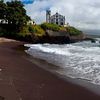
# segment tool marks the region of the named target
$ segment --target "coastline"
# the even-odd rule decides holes
[[[1,96],[5,98],[5,100],[100,100],[100,95],[98,95],[87,89],[70,81],[68,81],[72,79],[66,80],[64,80],[53,74],[36,65],[36,64],[34,61],[32,62],[27,59],[28,55],[21,51],[21,52],[15,49],[16,48],[21,45],[24,45],[24,43],[16,41],[12,42],[4,42],[0,44],[0,69],[2,69],[2,71],[0,73],[0,96]],[[42,66],[43,66],[43,64],[39,64]],[[43,63],[46,64],[46,63],[47,62]]]
[[[73,84],[78,85],[89,90],[90,91],[91,91],[96,94],[99,95],[100,95],[100,85],[94,84],[87,81],[89,80],[85,80],[77,78],[73,78],[69,76],[62,75],[57,72],[56,71],[60,69],[60,67],[53,64],[47,62],[47,61],[39,59],[40,58],[35,58],[29,55],[29,57],[27,59],[39,67],[42,68],[47,71],[55,75],[62,80],[67,81],[65,82],[69,82]]]

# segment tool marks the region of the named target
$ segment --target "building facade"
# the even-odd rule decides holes
[[[8,24],[8,21],[4,19],[0,19],[0,24]]]
[[[51,12],[52,11],[48,10],[46,12],[46,21],[47,23],[51,23],[63,26],[65,25],[65,16],[61,15],[58,13],[55,14],[51,16]]]

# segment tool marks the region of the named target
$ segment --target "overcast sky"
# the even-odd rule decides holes
[[[32,19],[34,19],[36,23],[40,23],[45,21],[45,17],[46,9],[50,9],[53,15],[54,14],[57,12],[58,12],[63,15],[66,16],[66,24],[67,22],[76,27],[87,29],[99,29],[100,27],[100,0],[20,0],[23,1],[25,4],[26,2],[25,6],[28,15],[31,16]]]

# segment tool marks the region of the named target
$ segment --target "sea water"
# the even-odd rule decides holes
[[[61,75],[63,75],[69,77],[76,78],[88,81],[89,82],[100,85],[100,44],[99,42],[93,43],[90,41],[82,41],[84,42],[80,42],[71,44],[65,44],[61,45],[55,44],[26,44],[25,46],[31,47],[26,51],[26,52],[31,55],[35,57],[46,61],[60,67],[60,69],[59,70],[55,70],[55,72]]]

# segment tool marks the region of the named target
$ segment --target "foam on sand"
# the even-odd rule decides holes
[[[81,42],[73,44],[60,45],[54,44],[39,44],[29,45],[31,44],[24,45],[30,47],[26,52],[31,55],[37,58],[38,58],[48,61],[48,62],[56,65],[61,67],[61,69],[55,71],[58,73],[62,75],[68,76],[70,77],[83,79],[88,81],[92,83],[100,85],[100,46],[99,48],[100,44],[98,42],[96,43],[92,43],[89,41],[83,41],[85,42]]]

